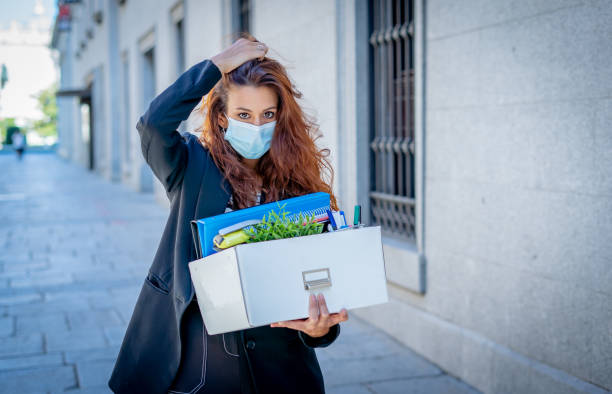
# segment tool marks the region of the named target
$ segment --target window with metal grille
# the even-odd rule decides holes
[[[250,0],[233,0],[233,16],[234,32],[238,34],[244,32],[250,32]]]
[[[176,54],[176,67],[178,75],[182,74],[185,70],[185,43],[184,26],[184,22],[182,18],[175,23],[175,32]]]
[[[372,63],[372,101],[373,123],[370,144],[371,151],[372,175],[370,197],[372,221],[381,226],[385,234],[411,241],[415,241],[415,193],[414,102],[413,23],[413,0],[372,0],[370,4],[370,25],[372,30],[369,38]]]

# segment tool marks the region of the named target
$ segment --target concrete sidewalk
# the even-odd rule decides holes
[[[13,155],[0,155],[2,178],[0,185],[0,393],[111,393],[106,385],[136,299],[162,233],[168,211],[154,202],[153,196],[132,191],[124,185],[113,184],[73,164],[67,163],[53,154],[26,154],[20,163]],[[338,340],[328,348],[317,350],[329,393],[477,393],[472,388],[450,376],[370,325],[352,316],[348,322],[342,324],[342,332]]]

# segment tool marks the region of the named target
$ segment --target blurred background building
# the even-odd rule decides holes
[[[319,143],[330,148],[336,175],[334,188],[347,212],[357,203],[363,205],[367,223],[380,224],[384,230],[385,255],[391,300],[388,304],[354,312],[466,382],[485,392],[591,392],[612,388],[612,176],[612,68],[608,65],[612,54],[612,3],[605,0],[525,1],[326,0],[300,1],[262,0],[66,0],[61,3],[51,42],[59,51],[59,154],[113,180],[156,195],[161,204],[167,204],[165,193],[144,162],[135,125],[150,101],[190,66],[219,52],[232,42],[233,32],[248,31],[271,48],[268,54],[284,63],[305,98],[303,106],[318,118],[324,137]],[[196,132],[201,120],[195,116],[181,126],[182,132]]]
[[[49,4],[45,7],[42,0],[38,0],[32,5],[20,4],[13,7],[13,12],[0,15],[0,153],[6,143],[11,144],[10,130],[18,126],[26,134],[29,145],[53,145],[57,140],[55,125],[56,110],[55,105],[55,85],[59,72],[58,68],[54,61],[55,51],[50,47],[53,7]]]

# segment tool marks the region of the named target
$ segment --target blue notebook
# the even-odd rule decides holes
[[[330,197],[328,193],[318,192],[306,195],[264,204],[201,219],[191,221],[191,225],[197,258],[200,259],[216,252],[213,248],[213,238],[218,234],[219,230],[244,221],[256,219],[260,220],[272,210],[279,214],[280,207],[286,204],[284,208],[288,213],[287,216],[290,220],[296,220],[301,212],[305,216],[315,215],[316,216],[325,214],[327,209],[330,209]]]

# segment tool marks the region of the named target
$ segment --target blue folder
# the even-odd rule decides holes
[[[287,213],[288,220],[297,220],[301,212],[304,216],[317,215],[323,215],[330,207],[330,194],[322,192],[318,192],[301,196],[260,205],[205,218],[191,221],[191,225],[197,258],[200,259],[216,252],[213,247],[213,238],[218,234],[219,230],[244,221],[256,219],[260,220],[272,210],[279,214],[281,207],[285,204],[284,209]]]

